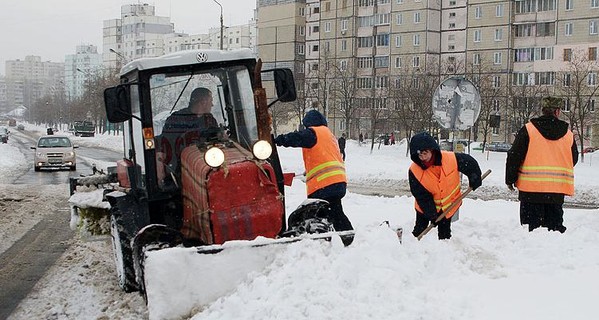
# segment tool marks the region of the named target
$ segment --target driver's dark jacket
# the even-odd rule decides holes
[[[209,128],[219,127],[217,121],[212,114],[208,113],[198,115],[192,112],[188,107],[177,111],[172,114],[166,119],[162,132],[158,137],[158,143],[157,148],[166,154],[166,163],[173,165],[180,156],[182,150],[187,146],[201,139],[205,130]]]

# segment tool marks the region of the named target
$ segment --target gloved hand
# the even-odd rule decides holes
[[[281,146],[283,143],[283,139],[282,135],[278,135],[280,136],[275,137],[274,142],[277,146]]]
[[[478,177],[470,179],[469,180],[469,186],[473,191],[475,190],[482,185],[482,180],[480,176],[478,176]]]
[[[515,191],[515,189],[513,185],[514,184],[507,184],[508,189],[511,191]]]
[[[438,213],[433,211],[434,212],[424,212],[424,214],[425,218],[426,218],[434,224],[434,222],[437,218],[439,215]]]

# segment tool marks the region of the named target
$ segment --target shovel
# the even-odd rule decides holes
[[[423,231],[416,237],[419,241],[425,235],[441,221],[447,214],[449,212],[456,206],[472,191],[473,191],[471,187],[467,187],[469,188],[457,199],[441,214],[436,218],[435,223],[436,224],[431,224]],[[481,176],[481,180],[484,180],[491,172],[490,168]]]

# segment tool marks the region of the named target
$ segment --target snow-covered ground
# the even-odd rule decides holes
[[[413,200],[410,196],[378,197],[349,193],[343,200],[344,209],[358,233],[352,246],[345,248],[336,240],[329,243],[303,241],[286,246],[265,269],[253,274],[227,294],[208,306],[199,307],[185,317],[196,319],[545,319],[591,319],[596,317],[595,301],[599,295],[599,249],[599,210],[565,209],[564,224],[569,228],[565,234],[538,229],[531,233],[519,225],[518,202],[504,200],[516,198],[503,185],[505,153],[477,153],[472,153],[483,170],[491,169],[492,173],[472,195],[480,199],[466,199],[460,210],[460,220],[452,225],[453,237],[446,241],[438,241],[435,230],[418,242],[411,234],[414,222]],[[148,317],[143,301],[136,293],[125,294],[117,290],[109,242],[76,239],[70,248],[15,311],[10,319],[136,319]],[[350,140],[347,144],[346,166],[350,183],[389,187],[405,184],[410,159],[406,157],[405,144],[370,148]],[[585,161],[575,167],[576,196],[570,202],[599,203],[599,153],[586,154]],[[0,146],[0,177],[11,176],[29,165],[10,143]],[[304,172],[300,149],[278,148],[285,171]],[[286,190],[288,213],[305,199],[305,184],[296,178],[293,185]],[[120,140],[111,136],[100,136],[95,138],[76,138],[76,144],[120,148]],[[403,243],[399,243],[394,233],[378,224],[385,220],[404,229]],[[173,299],[193,304],[184,287]],[[201,270],[188,270],[196,277],[204,276]],[[171,307],[157,302],[156,309],[165,310]],[[164,277],[176,277],[181,275],[167,273]]]

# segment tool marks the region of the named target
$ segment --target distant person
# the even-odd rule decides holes
[[[542,116],[532,119],[518,131],[513,144],[507,154],[505,180],[508,188],[514,192],[514,186],[519,190],[520,210],[520,221],[521,225],[527,224],[530,232],[542,226],[551,231],[565,232],[566,228],[563,224],[563,209],[564,195],[574,195],[574,166],[578,160],[578,149],[572,133],[567,122],[559,120],[560,110],[562,103],[561,99],[553,97],[543,97],[540,102]]]
[[[461,197],[460,184],[460,172],[468,177],[470,187],[475,191],[482,183],[481,170],[476,160],[468,154],[456,153],[448,151],[441,151],[439,146],[433,137],[427,133],[419,133],[412,137],[410,143],[410,155],[413,162],[410,167],[408,175],[410,190],[415,199],[416,219],[413,235],[417,237],[431,224],[438,226],[438,239],[451,239],[451,218],[459,209],[461,202],[445,215],[445,217],[436,224],[436,219],[453,203]]]
[[[391,132],[390,137],[390,144],[393,145],[395,144],[395,136],[393,132]]]
[[[343,161],[345,161],[346,156],[345,152],[346,140],[345,136],[346,137],[345,133],[342,133],[341,137],[338,139],[338,143],[340,151],[340,152],[342,155]]]
[[[359,144],[361,145],[364,141],[364,136],[360,131],[359,138]]]
[[[330,220],[336,231],[354,230],[352,224],[344,213],[341,200],[346,194],[347,181],[345,168],[339,146],[336,138],[327,126],[326,118],[318,110],[309,110],[302,121],[305,129],[277,136],[274,141],[277,146],[290,147],[301,147],[302,151],[306,175],[307,198],[327,200],[330,205]],[[354,238],[348,238],[343,242],[348,246]]]

